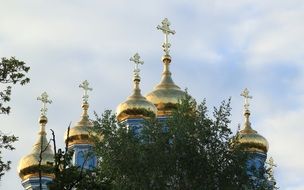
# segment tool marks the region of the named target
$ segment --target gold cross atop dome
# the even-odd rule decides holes
[[[46,113],[48,109],[47,109],[46,105],[47,103],[51,104],[53,102],[49,99],[48,99],[49,97],[47,93],[45,92],[43,92],[40,97],[37,97],[37,100],[40,100],[42,103],[42,107],[40,111],[41,111],[41,116],[46,116]]]
[[[86,80],[82,82],[79,86],[80,89],[81,87],[84,91],[84,94],[82,98],[83,98],[83,102],[87,103],[88,102],[89,94],[88,96],[88,91],[92,91],[93,89],[89,87],[89,82]]]
[[[139,67],[140,63],[142,66],[144,63],[144,61],[142,61],[141,62],[140,57],[138,53],[135,53],[129,60],[133,62],[134,62],[135,67],[134,68],[134,72],[133,70],[134,74],[134,79],[140,80],[140,76],[139,74],[140,70]]]
[[[170,29],[169,26],[171,25],[168,19],[166,18],[160,23],[162,23],[161,27],[159,24],[157,27],[157,29],[162,31],[164,33],[165,37],[165,41],[162,46],[164,51],[166,55],[169,55],[170,50],[169,49],[171,45],[168,41],[168,38],[169,34],[175,35],[173,34],[177,33],[175,31]]]
[[[250,96],[249,95],[249,91],[246,87],[244,90],[240,95],[244,97],[244,107],[245,111],[249,111],[249,107],[250,103],[249,105],[249,99],[251,99],[254,97]]]

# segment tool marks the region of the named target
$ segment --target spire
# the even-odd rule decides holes
[[[252,130],[250,121],[249,120],[250,112],[249,107],[250,103],[249,105],[249,99],[252,99],[253,97],[249,95],[249,91],[246,87],[243,92],[240,95],[244,97],[244,115],[245,119],[244,126],[244,130]]]
[[[138,53],[135,53],[129,60],[133,62],[134,62],[134,68],[133,72],[134,76],[133,75],[134,87],[134,94],[139,95],[141,96],[140,91],[139,85],[141,77],[140,79],[140,71],[139,67],[140,63],[142,66],[144,63],[144,61],[142,61],[141,62],[140,57]]]

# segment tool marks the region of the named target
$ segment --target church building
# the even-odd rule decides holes
[[[122,123],[135,133],[140,133],[141,126],[144,119],[154,115],[160,120],[166,120],[176,107],[180,100],[186,95],[185,91],[181,90],[179,86],[175,84],[172,78],[170,70],[171,61],[170,50],[169,35],[174,35],[175,31],[170,28],[170,22],[165,18],[156,28],[164,33],[165,39],[162,45],[164,53],[162,57],[163,66],[163,70],[160,82],[152,91],[145,96],[141,95],[140,84],[140,71],[139,66],[144,63],[140,58],[138,53],[131,57],[130,61],[134,62],[135,66],[133,76],[134,89],[131,95],[123,102],[118,105],[116,113],[118,122]],[[36,143],[33,145],[32,150],[29,154],[21,158],[18,168],[18,172],[24,189],[31,190],[48,189],[47,184],[51,182],[55,177],[52,172],[52,168],[54,163],[54,154],[52,145],[46,136],[47,120],[47,104],[52,102],[45,91],[38,99],[42,102],[41,113],[38,122],[40,126]],[[64,134],[65,142],[68,143],[68,148],[74,151],[74,153],[72,161],[74,165],[79,166],[89,170],[97,166],[97,159],[94,153],[87,156],[89,152],[92,152],[93,147],[93,143],[90,139],[88,129],[92,128],[93,124],[90,119],[88,114],[89,104],[89,97],[88,92],[92,90],[89,86],[88,80],[78,86],[83,89],[84,93],[82,103],[82,114],[80,120]],[[268,145],[267,140],[251,127],[250,118],[250,113],[248,100],[252,98],[249,94],[249,92],[246,88],[241,95],[245,98],[244,111],[244,123],[242,128],[237,133],[239,143],[247,148],[243,151],[249,151],[252,156],[248,161],[247,166],[249,168],[255,167],[257,172],[263,168],[267,157]],[[255,177],[256,172],[248,172],[249,176]]]

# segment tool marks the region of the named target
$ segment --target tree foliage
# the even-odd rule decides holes
[[[0,98],[0,114],[9,114],[10,112],[10,106],[6,106],[5,104],[9,102],[11,98],[10,99],[12,89],[12,85],[18,84],[23,85],[27,84],[30,80],[30,79],[26,77],[26,73],[28,72],[30,68],[25,65],[25,62],[21,61],[18,60],[13,57],[9,58],[11,59],[3,58],[1,59],[0,66],[0,81],[1,85]],[[12,144],[14,142],[18,140],[17,136],[12,135],[8,135],[0,131],[0,180],[4,173],[10,169],[10,167],[11,161],[3,161],[2,158],[2,153],[4,149],[10,150],[14,150],[15,149]]]
[[[47,185],[50,190],[72,190],[76,189],[81,190],[83,189],[88,190],[101,189],[94,180],[96,179],[96,173],[91,170],[84,169],[86,161],[91,157],[91,152],[84,156],[84,161],[81,166],[75,166],[73,163],[73,157],[74,151],[71,149],[69,149],[69,141],[66,141],[64,150],[59,148],[57,151],[56,139],[55,134],[52,129],[52,137],[51,141],[53,142],[55,156],[54,157],[53,171],[55,178],[51,183]],[[67,139],[69,139],[70,125],[67,131]]]
[[[102,179],[97,180],[100,184],[110,189],[223,189],[242,189],[249,181],[246,171],[245,164],[247,157],[246,152],[236,149],[232,151],[230,145],[232,133],[228,126],[230,122],[229,118],[231,109],[230,104],[230,100],[222,102],[218,108],[214,108],[213,117],[209,116],[205,101],[199,105],[188,95],[181,103],[171,117],[164,121],[156,119],[147,120],[142,125],[139,133],[135,131],[131,125],[127,127],[122,124],[118,124],[114,116],[110,111],[106,111],[100,119],[99,116],[95,122],[95,132],[102,134],[102,141],[97,139],[95,148],[97,153],[101,158],[97,169],[101,175]]]
[[[275,186],[269,186],[270,178],[274,179],[269,167],[265,168],[265,179],[263,186],[255,186],[256,181],[248,176],[246,164],[251,155],[241,149],[233,143],[236,139],[228,126],[230,123],[230,100],[222,102],[218,108],[214,108],[212,115],[210,117],[205,101],[198,105],[190,96],[187,96],[176,109],[170,117],[165,120],[154,118],[143,120],[140,126],[127,125],[124,123],[118,123],[114,114],[110,111],[105,111],[101,117],[97,116],[92,134],[95,134],[95,146],[94,150],[95,154],[98,158],[98,166],[93,170],[85,170],[71,166],[59,171],[60,175],[55,179],[56,183],[60,182],[65,187],[70,187],[71,183],[77,190],[123,190],[127,189],[138,190],[151,190],[155,189],[170,190],[198,189],[231,190],[239,189],[262,190],[273,190]],[[70,189],[56,187],[55,189]],[[72,157],[67,157],[70,161]]]
[[[4,149],[9,150],[13,150],[15,149],[13,145],[11,144],[18,140],[18,138],[16,136],[12,135],[7,135],[0,131],[0,180],[2,176],[3,176],[5,172],[9,170],[10,168],[11,161],[3,161],[2,158],[2,150]]]
[[[9,102],[11,98],[10,99],[12,87],[11,85],[19,84],[22,85],[29,83],[30,79],[26,77],[26,73],[28,72],[30,68],[25,65],[25,62],[21,61],[18,60],[13,57],[9,58],[11,59],[3,58],[1,59],[0,66],[0,83],[2,83],[2,87],[0,93],[0,114],[9,114],[10,110],[10,106],[5,106],[5,103]]]
[[[54,154],[54,158],[53,171],[55,178],[48,186],[50,190],[71,190],[75,188],[80,181],[82,181],[83,176],[84,176],[86,171],[83,170],[83,167],[78,167],[73,165],[72,160],[74,152],[70,149],[68,149],[68,141],[66,142],[64,150],[60,149],[60,147],[57,151],[56,138],[55,134],[53,130],[51,130],[52,132],[52,137],[51,141],[53,142]],[[69,136],[70,127],[69,125],[67,135],[67,140]],[[40,184],[41,186],[41,181]]]

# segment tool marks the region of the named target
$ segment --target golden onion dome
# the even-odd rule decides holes
[[[149,102],[143,95],[142,97],[139,86],[139,80],[134,80],[135,86],[132,95],[128,97],[126,101],[118,105],[116,113],[117,113],[117,119],[119,122],[123,121],[127,119],[138,118],[147,118],[156,116],[157,110],[153,103]]]
[[[249,121],[249,117],[250,113],[249,111],[244,113],[245,119],[244,127],[243,129],[239,131],[238,140],[238,144],[239,142],[241,146],[245,148],[246,151],[255,152],[267,153],[268,151],[268,146],[269,148],[268,142],[263,136],[257,133],[258,132],[254,130],[251,128],[251,124]]]
[[[147,100],[151,101],[157,108],[157,115],[159,116],[163,116],[170,115],[172,112],[176,107],[180,100],[186,96],[185,92],[180,89],[173,81],[171,77],[171,73],[169,69],[169,66],[171,62],[171,57],[169,54],[171,45],[168,40],[168,36],[171,34],[174,35],[175,31],[170,29],[171,24],[167,18],[165,18],[161,23],[161,25],[158,25],[156,29],[161,30],[165,37],[165,40],[162,46],[163,47],[164,55],[162,58],[162,60],[164,64],[164,68],[161,81],[155,88],[153,91],[146,95]]]
[[[143,64],[143,61],[139,61],[140,57],[137,53],[131,58],[130,57],[130,61],[134,61],[135,65],[134,74],[134,86],[133,93],[132,95],[128,97],[126,101],[118,105],[116,113],[117,115],[117,119],[119,122],[123,121],[127,119],[137,118],[146,118],[155,117],[157,110],[153,103],[149,102],[143,95],[142,97],[141,91],[139,86],[140,82],[139,70],[138,66],[139,64]]]
[[[68,131],[66,131],[64,136],[65,140],[66,143],[67,139],[67,136],[69,136],[69,146],[71,146],[75,144],[89,144],[93,143],[91,142],[89,137],[90,135],[90,128],[94,127],[93,126],[93,123],[89,120],[89,116],[87,112],[88,112],[89,104],[86,102],[82,104],[83,112],[80,121],[75,124],[69,131],[69,133],[68,135]]]
[[[148,100],[154,104],[157,108],[157,115],[160,116],[166,115],[170,115],[172,112],[176,107],[180,100],[185,97],[186,93],[179,88],[173,81],[171,77],[171,73],[169,69],[169,64],[170,66],[171,59],[170,55],[164,55],[162,59],[164,64],[164,70],[163,70],[161,82],[154,88],[154,90],[146,95],[147,100]]]
[[[84,90],[83,101],[82,106],[83,112],[80,121],[75,124],[69,131],[66,131],[64,137],[66,143],[67,139],[69,140],[69,146],[71,146],[75,144],[92,144],[92,143],[89,137],[91,132],[91,128],[93,127],[93,123],[91,122],[89,118],[88,111],[89,106],[88,99],[89,98],[88,91],[92,91],[93,89],[89,87],[89,81],[85,80],[78,86]]]
[[[54,158],[54,153],[49,142],[46,137],[45,126],[47,122],[47,118],[45,115],[41,115],[41,116],[39,120],[40,126],[40,132],[38,133],[38,137],[36,142],[33,147],[31,153],[23,157],[20,161],[17,169],[20,177],[23,180],[27,179],[31,177],[38,177],[39,175],[39,171],[41,168],[42,172],[42,176],[47,176],[51,178],[54,178],[53,170]],[[42,157],[41,163],[41,165],[39,168],[40,153]]]
[[[269,148],[268,142],[264,137],[257,133],[257,131],[256,131],[251,128],[251,124],[249,120],[250,113],[248,100],[252,98],[252,96],[249,96],[249,92],[247,88],[242,92],[241,96],[244,96],[245,100],[244,109],[244,119],[245,117],[244,125],[243,129],[239,131],[237,141],[238,139],[238,143],[247,151],[254,152],[268,153],[268,146]]]

